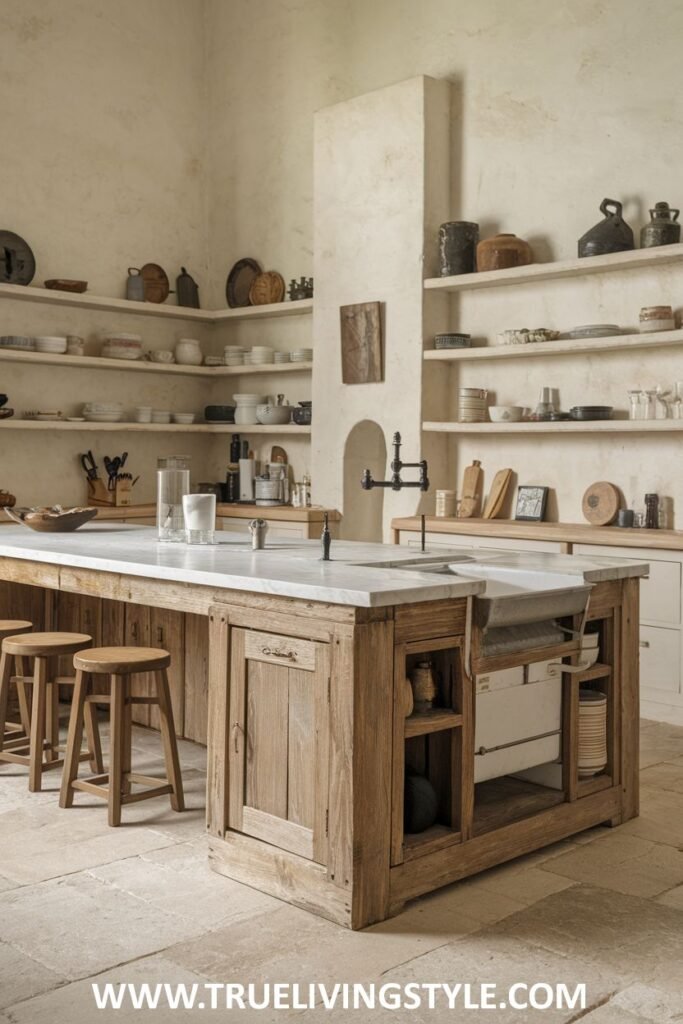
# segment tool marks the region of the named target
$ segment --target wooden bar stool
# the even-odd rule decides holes
[[[3,639],[0,660],[0,722],[5,720],[12,674],[12,663],[14,659],[18,679],[29,680],[23,673],[24,658],[34,658],[34,669],[31,681],[33,688],[29,738],[5,750],[4,735],[0,735],[0,762],[26,765],[29,769],[29,792],[37,792],[42,789],[42,772],[62,766],[64,762],[59,756],[58,686],[72,684],[75,680],[63,677],[50,677],[48,669],[50,660],[62,655],[70,655],[89,646],[93,639],[86,634],[53,632],[13,635]],[[95,709],[90,707],[86,725],[88,742],[88,753],[77,755],[89,760],[94,771],[103,771]]]
[[[0,725],[3,729],[3,739],[1,748],[10,749],[24,746],[30,734],[30,716],[28,699],[26,689],[27,681],[25,675],[24,659],[18,659],[17,675],[12,677],[10,682],[16,686],[19,722],[6,720],[8,712],[6,707],[0,714]],[[7,637],[30,632],[33,628],[33,624],[26,620],[0,620],[0,643]],[[9,704],[9,692],[7,699]]]
[[[160,649],[136,647],[91,648],[74,656],[76,673],[59,807],[72,807],[74,791],[83,791],[107,800],[109,826],[120,826],[122,805],[169,794],[173,811],[184,811],[184,799],[167,671],[171,661],[169,653]],[[136,704],[158,705],[166,772],[165,780],[131,772],[132,707]],[[87,728],[87,709],[96,703],[110,703],[110,739],[109,772],[87,779],[78,780],[79,755],[84,719]],[[138,673],[154,673],[155,696],[141,697],[133,696],[130,691],[131,676]],[[108,693],[90,692],[95,674],[109,676],[111,685]],[[146,785],[146,790],[132,792],[132,785]]]

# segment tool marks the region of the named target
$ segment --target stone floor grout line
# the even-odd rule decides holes
[[[567,1020],[566,1024],[573,1024],[585,1018],[596,1010],[610,1002],[621,990],[616,988],[615,990],[597,1000],[595,1003],[579,1011],[578,1013]]]

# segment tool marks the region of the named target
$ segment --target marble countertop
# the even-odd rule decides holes
[[[217,532],[217,545],[205,547],[157,543],[155,528],[130,525],[92,523],[71,534],[37,533],[19,525],[6,527],[0,533],[0,556],[156,579],[360,607],[374,607],[464,597],[485,592],[486,580],[419,572],[419,562],[449,561],[463,555],[478,562],[515,568],[569,574],[591,582],[643,575],[649,567],[609,558],[586,558],[530,552],[512,553],[475,550],[466,548],[416,553],[414,549],[381,544],[332,541],[332,561],[320,561],[320,541],[274,539],[263,551],[254,552],[242,535]]]

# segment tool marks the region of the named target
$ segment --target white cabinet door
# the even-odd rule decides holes
[[[680,692],[681,634],[679,630],[646,625],[640,625],[640,673],[641,685],[645,691],[658,690],[676,694]]]
[[[306,539],[306,525],[300,523],[268,520],[268,531],[266,537],[266,544],[269,538],[294,539]],[[245,539],[249,539],[248,520],[240,518],[224,517],[219,517],[217,521],[220,529],[244,535]]]
[[[574,545],[574,554],[579,555],[613,557],[633,564],[647,562],[650,567],[647,577],[641,577],[640,596],[640,618],[642,622],[679,626],[681,622],[681,562],[667,552],[593,545]]]
[[[426,532],[426,542],[431,552],[441,549],[458,548],[462,549],[470,548],[507,551],[534,551],[554,553],[561,553],[561,543],[520,539],[513,539],[482,537],[478,535],[452,534],[454,535]],[[401,532],[401,544],[419,548],[421,542],[419,534]]]

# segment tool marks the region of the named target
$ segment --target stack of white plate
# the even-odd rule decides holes
[[[249,365],[259,365],[272,364],[274,361],[274,351],[272,347],[262,346],[253,346],[250,352],[245,355],[245,363]]]
[[[225,365],[230,366],[234,366],[243,365],[245,361],[245,354],[246,350],[241,346],[231,345],[227,345],[224,349],[224,355]]]
[[[590,777],[603,771],[607,764],[607,697],[599,691],[581,688],[579,696],[578,761],[578,773],[580,778]]]
[[[298,348],[291,351],[290,358],[292,362],[310,362],[313,358],[313,348]]]
[[[268,401],[267,397],[250,393],[243,393],[232,395],[236,405],[235,416],[235,423],[243,425],[253,425],[259,422],[256,412],[257,406]]]
[[[67,340],[66,336],[37,336],[35,339],[35,351],[42,353],[64,354],[67,349]]]
[[[31,337],[19,336],[11,336],[0,336],[0,348],[5,348],[26,351],[35,351],[35,339]]]
[[[85,419],[90,422],[118,422],[122,419],[123,411],[123,407],[121,403],[111,403],[89,402],[83,406],[82,414]]]
[[[277,350],[274,354],[274,363],[279,364],[290,363],[290,352],[277,352]]]
[[[487,389],[464,387],[459,389],[458,394],[458,422],[465,423],[485,422],[487,419]]]
[[[140,336],[133,334],[120,332],[103,334],[103,345],[101,353],[103,357],[108,358],[127,360],[136,360],[141,358],[142,354],[142,340]]]
[[[209,355],[204,358],[204,365],[208,367],[216,367],[225,365],[225,358],[220,356],[213,356]]]

